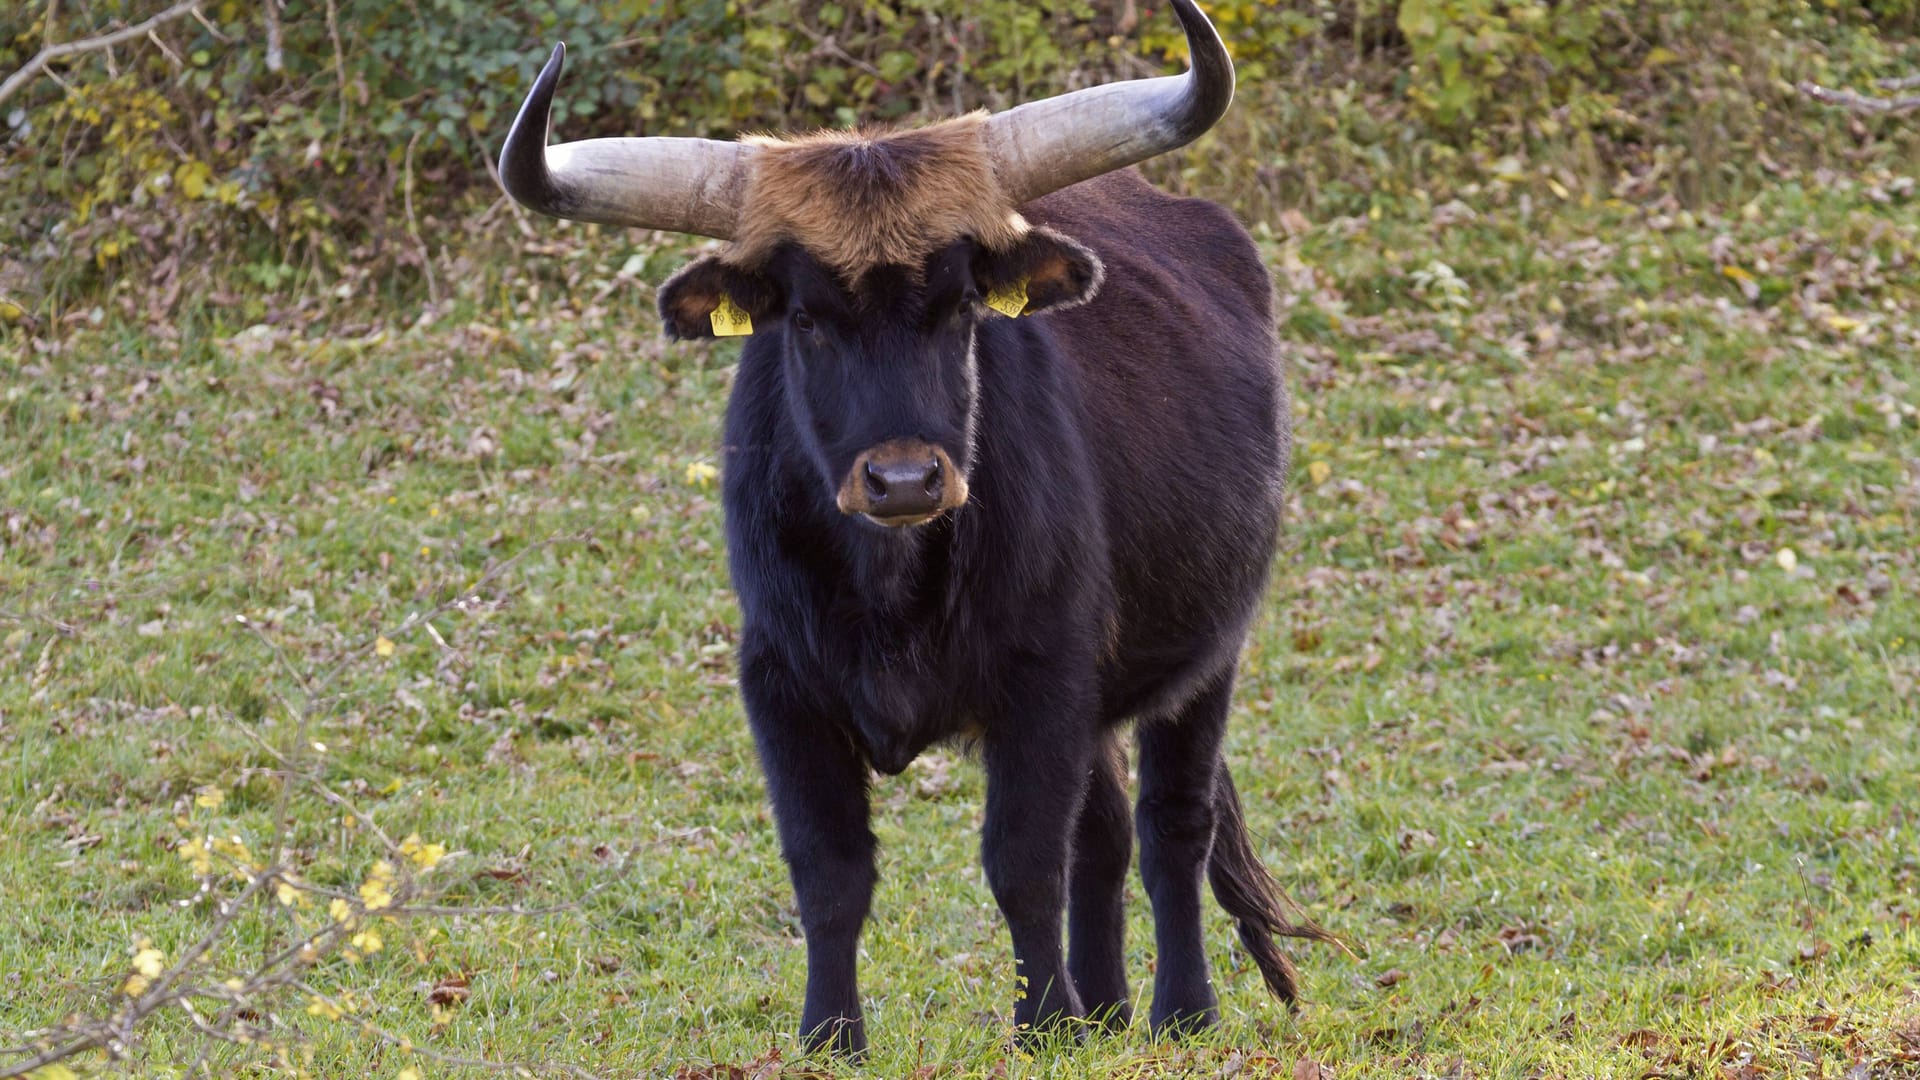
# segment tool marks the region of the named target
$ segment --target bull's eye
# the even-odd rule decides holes
[[[795,312],[792,316],[792,323],[796,330],[802,333],[812,333],[815,328],[814,319],[804,310]]]

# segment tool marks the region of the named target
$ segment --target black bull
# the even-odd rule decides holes
[[[1282,896],[1254,853],[1221,749],[1237,659],[1267,582],[1290,464],[1289,408],[1272,325],[1270,280],[1246,231],[1222,208],[1157,192],[1129,169],[1073,185],[1021,208],[1036,228],[1018,251],[994,254],[962,240],[915,267],[878,267],[848,285],[791,244],[751,273],[705,258],[663,287],[660,306],[676,336],[702,336],[716,296],[729,295],[754,318],[726,415],[723,484],[729,559],[743,614],[739,678],[798,901],[809,956],[802,1036],[847,1052],[866,1046],[854,961],[876,877],[868,769],[896,773],[934,742],[965,738],[977,745],[988,779],[982,858],[1025,984],[1014,1022],[1038,1029],[1074,1016],[1119,1025],[1130,1019],[1122,898],[1136,820],[1158,951],[1151,1020],[1155,1032],[1185,1032],[1217,1018],[1200,922],[1204,876],[1276,995],[1293,1003],[1296,976],[1271,935],[1323,936],[1286,918]],[[909,446],[914,528],[868,505],[902,482],[897,460],[877,471],[865,450]],[[981,306],[985,293],[1024,274],[1035,282],[1027,317],[1005,318]],[[1130,816],[1121,735],[1132,721],[1138,747],[1139,798]]]

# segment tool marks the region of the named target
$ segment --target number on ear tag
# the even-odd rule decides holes
[[[1028,291],[1029,278],[1023,278],[1016,282],[998,285],[989,292],[985,300],[986,305],[1010,318],[1019,316],[1026,308],[1029,302]]]
[[[711,312],[710,317],[713,332],[716,337],[747,336],[754,332],[749,314],[732,301],[731,296],[723,296],[719,305]]]

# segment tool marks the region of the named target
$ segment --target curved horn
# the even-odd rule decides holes
[[[559,218],[694,234],[731,240],[756,149],[747,145],[694,138],[608,138],[547,145],[552,97],[564,63],[565,43],[556,46],[510,128],[499,159],[500,184],[513,199],[535,211]]]
[[[1122,168],[1189,143],[1208,130],[1228,109],[1235,85],[1231,59],[1211,22],[1192,0],[1170,0],[1188,40],[1192,67],[1185,75],[1128,81],[1089,88],[1021,105],[988,118],[986,136],[1000,183],[1016,206],[1082,180]]]

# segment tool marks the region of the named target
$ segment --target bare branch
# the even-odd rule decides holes
[[[334,148],[335,155],[339,154],[348,126],[349,95],[344,63],[344,54],[338,28],[337,6],[334,0],[326,0],[326,25],[333,52],[339,96],[339,111]],[[278,0],[268,0],[269,8]]]
[[[264,0],[262,6],[267,32],[267,50],[265,56],[265,64],[268,71],[277,74],[283,70],[284,64],[283,33],[278,0]]]
[[[193,16],[207,32],[211,36],[216,40],[224,44],[232,44],[235,39],[222,32],[196,8],[192,12]]]
[[[180,56],[161,39],[157,33],[149,31],[147,35],[148,40],[165,55],[177,71],[185,68],[185,63]]]
[[[536,917],[571,911],[611,882],[594,884],[580,899],[555,905],[448,905],[414,901],[433,898],[413,872],[404,848],[348,797],[329,787],[313,767],[312,726],[331,702],[332,685],[387,633],[397,638],[422,628],[445,645],[430,621],[448,612],[462,609],[533,553],[564,543],[584,541],[604,522],[637,504],[638,496],[605,513],[583,529],[552,534],[487,567],[477,580],[425,612],[411,612],[397,624],[340,648],[318,673],[297,668],[263,627],[242,616],[236,620],[267,646],[279,671],[297,690],[297,700],[281,695],[293,722],[285,747],[273,748],[252,732],[243,732],[278,763],[282,786],[276,804],[270,857],[265,865],[248,865],[245,854],[209,850],[228,865],[220,876],[239,875],[245,888],[217,903],[215,916],[201,935],[144,988],[124,983],[122,992],[139,991],[107,1015],[67,1021],[33,1034],[29,1045],[0,1046],[0,1058],[18,1058],[0,1064],[0,1080],[26,1075],[79,1053],[103,1048],[116,1057],[128,1053],[146,1020],[173,1007],[185,1012],[194,1030],[214,1041],[257,1044],[250,1021],[230,1029],[274,994],[294,988],[317,998],[323,995],[300,980],[316,958],[341,951],[364,919]],[[293,846],[292,801],[296,787],[311,788],[325,802],[353,816],[375,837],[399,870],[389,899],[375,908],[360,894],[326,887],[295,877],[285,858]],[[352,917],[332,917],[316,930],[300,926],[289,938],[274,934],[263,941],[257,965],[231,979],[217,981],[202,970],[224,946],[233,945],[233,926],[245,912],[277,899],[288,905],[282,886],[301,896],[349,903]],[[403,1038],[356,1017],[363,1031],[439,1062],[520,1075],[557,1074],[588,1079],[594,1074],[564,1063],[494,1063],[414,1047]],[[194,1007],[193,997],[226,1002],[211,1022]],[[204,1067],[210,1049],[203,1044],[187,1076]],[[0,612],[8,622],[36,617]]]
[[[1877,80],[1876,84],[1880,89],[1892,91],[1920,88],[1920,74],[1909,76]]]
[[[52,62],[67,57],[107,49],[117,44],[145,36],[156,27],[194,11],[200,0],[182,0],[172,6],[139,23],[119,30],[89,38],[45,46],[23,66],[0,83],[0,104],[10,98]]]
[[[23,1076],[43,1066],[103,1045],[129,1032],[144,1017],[172,1003],[178,996],[171,992],[179,977],[201,957],[220,943],[229,925],[236,920],[254,896],[266,888],[273,875],[261,874],[254,877],[240,894],[221,905],[211,926],[137,997],[123,1013],[68,1042],[50,1047],[27,1059],[0,1067],[0,1078]]]
[[[1823,87],[1811,82],[1801,82],[1797,88],[1804,94],[1816,100],[1855,111],[1885,114],[1901,114],[1920,108],[1920,94],[1901,97],[1878,97],[1866,95],[1850,90]],[[1883,80],[1880,85],[1891,88],[1920,85],[1920,80]]]
[[[424,131],[416,131],[408,143],[405,152],[403,193],[405,210],[409,232],[419,250],[419,255],[428,290],[430,304],[437,306],[440,300],[439,292],[432,264],[432,253],[422,238],[414,211],[413,188],[413,157],[415,146]]]

